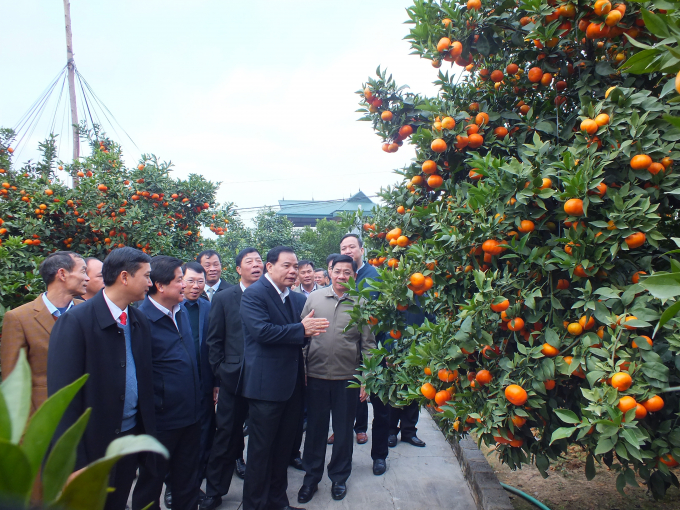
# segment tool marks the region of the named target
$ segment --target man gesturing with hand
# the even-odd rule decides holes
[[[243,510],[291,509],[287,496],[287,470],[303,405],[304,367],[302,348],[308,338],[325,332],[329,320],[314,317],[314,310],[301,320],[301,313],[306,301],[306,296],[289,291],[298,276],[298,260],[293,250],[285,246],[279,246],[270,250],[266,256],[266,275],[246,289],[242,296],[240,312],[244,336],[244,357],[239,386],[248,402],[250,415],[247,459],[248,463],[244,485]]]

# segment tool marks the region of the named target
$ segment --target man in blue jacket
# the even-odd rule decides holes
[[[146,298],[139,308],[149,321],[151,340],[155,413],[157,428],[156,437],[170,452],[169,462],[158,457],[158,468],[155,472],[145,467],[140,468],[139,478],[133,494],[133,508],[137,509],[152,501],[155,509],[160,508],[159,501],[163,483],[167,474],[172,488],[172,510],[195,510],[198,505],[199,488],[197,482],[197,475],[199,468],[201,425],[201,387],[196,355],[188,313],[183,305],[185,285],[182,270],[183,261],[167,256],[157,256],[152,259],[150,276],[152,283]]]

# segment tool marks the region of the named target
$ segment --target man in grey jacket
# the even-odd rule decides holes
[[[332,285],[318,290],[309,296],[302,312],[303,317],[311,311],[315,310],[315,317],[328,319],[329,323],[326,332],[312,338],[305,349],[307,392],[307,432],[305,441],[303,463],[306,474],[298,495],[298,501],[303,504],[311,500],[323,476],[328,426],[331,412],[335,437],[331,459],[328,465],[328,475],[332,483],[331,494],[334,500],[342,500],[347,493],[346,482],[351,472],[353,445],[353,429],[358,397],[365,401],[367,396],[363,388],[348,388],[349,384],[356,383],[357,369],[362,361],[362,355],[375,348],[375,339],[368,324],[359,329],[356,325],[345,331],[350,321],[349,311],[355,306],[354,298],[347,295],[345,285],[351,277],[356,277],[356,263],[350,256],[340,255],[335,259],[331,276]]]

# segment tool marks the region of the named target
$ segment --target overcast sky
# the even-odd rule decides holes
[[[408,84],[414,92],[435,94],[436,70],[426,61],[409,54],[405,8],[411,5],[411,0],[275,1],[241,1],[71,0],[75,59],[78,69],[138,147],[130,142],[117,125],[119,136],[109,127],[108,134],[122,144],[126,165],[136,165],[141,153],[152,153],[175,164],[176,176],[200,173],[208,179],[222,182],[218,195],[219,202],[233,202],[241,209],[277,204],[279,199],[324,200],[347,198],[361,189],[369,196],[398,179],[391,170],[405,166],[413,156],[413,150],[405,146],[394,154],[384,153],[369,123],[357,122],[357,90],[378,65],[388,69],[400,84]],[[0,127],[13,127],[66,63],[63,4],[60,0],[24,0],[3,3],[0,49],[4,77],[0,97]],[[19,161],[35,157],[37,142],[49,132],[56,105],[56,94],[31,139],[20,146]],[[64,139],[59,156],[70,161],[71,150]],[[242,217],[252,218],[253,210],[243,210]]]

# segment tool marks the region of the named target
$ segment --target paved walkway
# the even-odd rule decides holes
[[[371,435],[369,430],[369,444],[354,446],[353,471],[347,483],[348,493],[343,501],[333,501],[330,494],[331,481],[325,475],[312,501],[303,505],[297,503],[297,494],[305,474],[290,467],[288,494],[291,506],[301,506],[309,510],[384,510],[475,510],[476,506],[457,460],[450,447],[428,413],[424,410],[420,413],[418,436],[428,444],[422,449],[400,441],[395,448],[391,448],[387,461],[387,472],[380,477],[372,475],[372,460],[370,456],[370,441]],[[235,476],[229,494],[224,497],[220,510],[240,510],[243,482]],[[330,460],[332,446],[328,446],[326,463]]]

